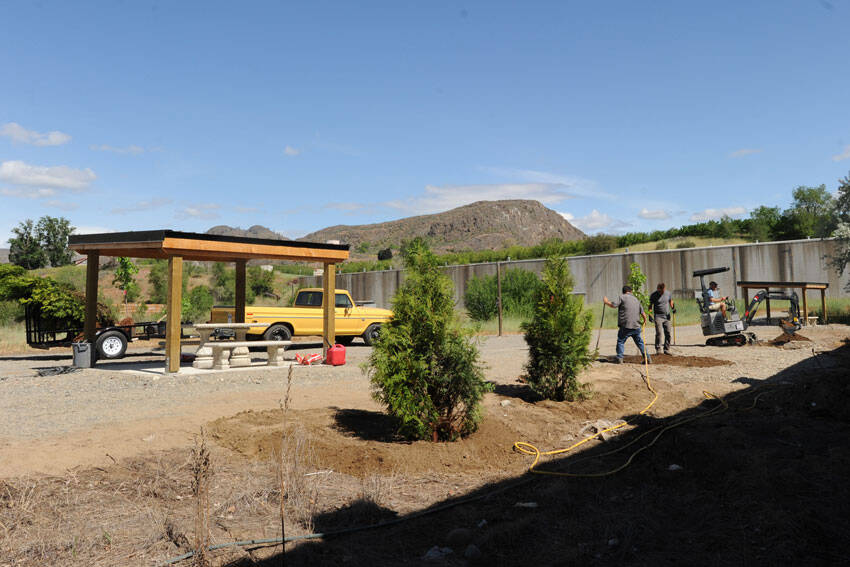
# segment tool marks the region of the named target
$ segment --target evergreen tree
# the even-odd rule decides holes
[[[11,263],[28,270],[41,268],[45,266],[48,260],[47,255],[40,242],[35,224],[30,218],[18,224],[20,225],[11,230],[16,235],[9,239],[10,247],[9,259]]]
[[[381,335],[370,356],[368,367],[375,400],[384,405],[389,413],[400,421],[400,434],[413,439],[450,440],[474,431],[480,419],[480,400],[491,387],[485,380],[479,361],[479,354],[468,332],[462,329],[455,313],[451,280],[441,272],[436,258],[421,238],[405,244],[402,250],[406,279],[393,300],[393,319],[382,328]]]
[[[584,398],[589,394],[589,387],[578,380],[579,373],[591,363],[592,357],[589,347],[591,336],[591,313],[583,310],[583,301],[581,297],[572,294],[574,282],[565,258],[549,257],[544,266],[533,318],[522,326],[529,349],[529,359],[526,365],[526,381],[533,390],[546,399],[575,401]]]

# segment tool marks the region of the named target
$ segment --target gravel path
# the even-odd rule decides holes
[[[149,373],[150,367],[162,367],[162,354],[143,350],[122,361],[99,364],[98,368],[41,377],[38,371],[67,368],[71,363],[70,356],[62,356],[57,349],[57,355],[24,358],[0,356],[0,477],[37,471],[54,472],[72,466],[95,463],[144,451],[183,445],[209,420],[243,411],[278,407],[285,391],[288,368],[259,367],[193,374],[163,375]],[[784,368],[813,356],[812,349],[828,350],[850,334],[847,327],[828,325],[802,331],[815,341],[794,343],[785,348],[765,346],[731,347],[705,347],[699,327],[678,328],[678,344],[673,353],[682,356],[709,356],[731,361],[732,365],[709,368],[686,368],[658,365],[651,367],[652,379],[670,384],[696,400],[705,384],[713,384],[719,393],[744,386],[735,382],[743,377],[754,380],[766,379]],[[294,368],[291,407],[298,409],[335,406],[379,409],[371,399],[368,380],[360,368],[372,349],[354,344],[346,350],[347,364],[339,367],[317,366]],[[481,338],[481,353],[488,379],[501,384],[515,384],[528,355],[522,335]],[[638,365],[616,365],[596,361],[585,377],[589,381],[613,379],[641,371]],[[600,344],[601,355],[613,355],[617,331],[604,330]],[[290,355],[321,351],[321,343],[297,343]],[[765,328],[758,334],[768,340],[778,335],[778,328]],[[626,354],[638,352],[632,343]],[[260,361],[265,355],[258,353],[255,360]]]

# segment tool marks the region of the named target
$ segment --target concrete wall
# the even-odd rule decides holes
[[[630,264],[636,261],[647,276],[647,288],[651,291],[662,280],[676,297],[694,298],[694,290],[699,290],[699,279],[691,277],[694,270],[728,266],[731,270],[706,278],[717,281],[724,295],[742,299],[743,291],[735,285],[735,281],[794,281],[825,282],[829,284],[827,297],[847,297],[845,288],[850,280],[850,272],[840,276],[829,264],[829,258],[834,252],[836,244],[832,239],[819,240],[805,240],[643,252],[575,257],[567,259],[576,282],[574,291],[585,294],[588,302],[599,302],[604,294],[610,297],[618,295],[628,276]],[[336,287],[349,290],[356,300],[373,300],[378,307],[391,307],[391,300],[403,278],[400,270],[337,274]],[[448,266],[443,270],[454,281],[456,303],[461,309],[467,282],[474,276],[495,275],[497,262],[468,265]],[[501,262],[502,270],[519,268],[531,271],[539,275],[544,263],[543,259]],[[321,287],[321,277],[300,277],[302,286]]]

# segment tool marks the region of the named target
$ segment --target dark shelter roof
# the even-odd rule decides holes
[[[349,258],[349,245],[266,239],[184,232],[164,229],[160,230],[73,235],[69,236],[69,248],[81,254],[97,253],[103,256],[121,256],[137,258],[157,258],[166,259],[173,256],[179,256],[186,260],[211,261],[234,261],[238,259],[270,259],[338,263]]]

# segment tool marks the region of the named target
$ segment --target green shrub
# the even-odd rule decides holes
[[[589,395],[590,387],[577,381],[579,373],[591,363],[592,357],[589,347],[591,336],[591,313],[583,310],[583,298],[572,294],[574,283],[566,260],[562,258],[548,258],[544,266],[542,282],[537,291],[537,299],[532,320],[522,325],[529,351],[529,359],[525,367],[525,380],[534,391],[545,398],[559,401],[583,399]]]
[[[247,270],[247,284],[255,296],[261,296],[267,294],[274,294],[274,275],[273,271],[267,271],[259,266],[250,266]]]
[[[617,238],[611,235],[599,234],[587,238],[581,242],[583,245],[585,253],[590,255],[597,254],[601,254],[612,250],[617,247]]]
[[[480,400],[491,387],[485,380],[479,361],[479,353],[468,332],[462,329],[455,313],[451,280],[440,271],[437,260],[421,238],[404,245],[402,252],[407,277],[393,300],[394,318],[384,326],[367,364],[375,400],[381,403],[400,423],[399,432],[406,437],[416,439],[450,440],[474,431],[480,420]]]
[[[668,249],[668,245],[666,241],[661,241],[656,244],[656,250],[664,250]]]
[[[693,241],[689,240],[685,240],[676,244],[676,249],[681,249],[692,248],[696,247],[696,243]]]
[[[502,307],[504,316],[510,316],[518,318],[529,319],[533,313],[537,289],[540,283],[536,275],[532,272],[518,268],[506,270],[502,278]],[[498,279],[494,276],[473,277],[468,283],[464,297],[464,303],[471,319],[478,321],[489,321],[498,315]]]
[[[471,319],[477,321],[487,321],[497,316],[498,305],[497,304],[497,284],[495,276],[484,276],[482,277],[474,277],[467,283],[467,287],[464,295],[464,302],[468,313]]]
[[[639,301],[645,309],[649,314],[650,310],[649,297],[646,292],[645,286],[647,278],[643,273],[639,264],[633,262],[630,266],[630,273],[628,279],[628,283],[632,288],[632,293]]]
[[[198,286],[191,289],[188,294],[184,295],[181,307],[182,309],[181,321],[191,323],[207,321],[209,317],[213,303],[213,295],[207,287],[203,286]]]

